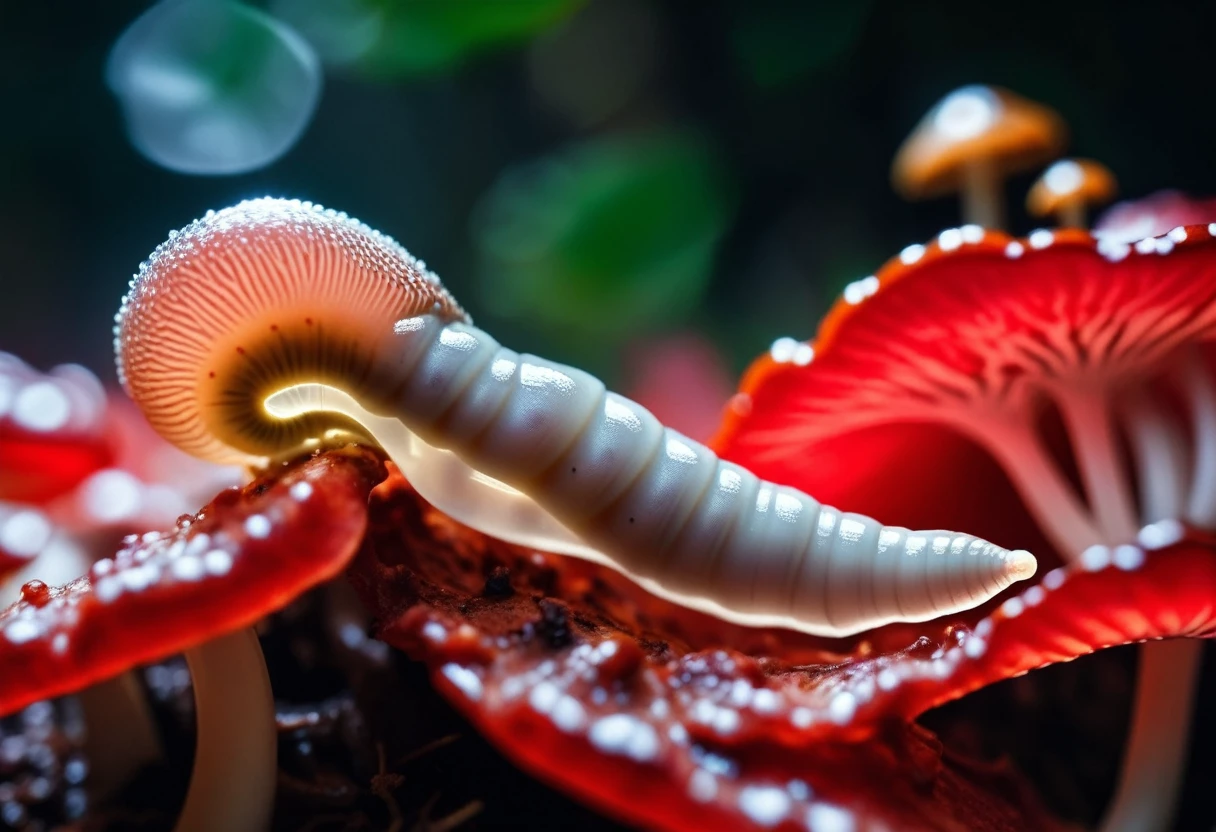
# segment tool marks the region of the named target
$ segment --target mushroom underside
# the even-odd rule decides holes
[[[675,830],[709,822],[758,823],[748,816],[750,800],[780,778],[804,779],[816,797],[803,801],[801,788],[772,799],[790,812],[843,811],[863,828],[878,818],[902,828],[935,828],[960,818],[954,805],[910,806],[902,795],[880,797],[851,781],[847,771],[881,771],[877,758],[903,743],[875,727],[896,714],[896,722],[978,686],[1076,656],[1077,652],[1054,652],[1061,642],[1076,645],[1093,636],[1089,620],[1070,630],[1079,614],[1133,578],[1115,566],[1063,580],[1058,572],[1043,604],[1020,619],[999,609],[961,629],[947,627],[918,642],[916,629],[898,626],[874,633],[868,647],[784,633],[744,630],[662,603],[618,576],[590,565],[501,546],[423,506],[398,479],[377,489],[394,527],[376,526],[351,575],[382,622],[381,637],[429,664],[440,688],[515,761],[616,817]],[[989,746],[957,744],[993,759],[1009,724],[1043,740],[1041,701],[1003,711],[1003,724],[989,735],[993,711],[966,698],[925,718],[959,736],[988,737]],[[1072,695],[1090,672],[1125,672],[1126,650],[1083,658],[1061,670],[1027,676],[1037,697],[1079,712],[1086,704]],[[1110,766],[1103,779],[1090,771],[1063,787],[1041,789],[1057,813],[1070,819],[1093,821],[1114,788]],[[1194,598],[1162,616],[1197,614],[1216,575],[1210,549],[1201,545],[1185,554],[1161,550],[1149,581],[1158,589],[1169,584],[1169,570],[1197,569]],[[1062,761],[1051,747],[1009,743],[1000,749],[1046,779]],[[1100,722],[1108,746],[1121,735],[1127,700],[1113,697],[1100,713],[1074,714],[1082,729]],[[784,758],[782,749],[812,749],[839,769],[802,768]],[[568,758],[570,747],[600,758],[581,771],[556,770],[546,760]],[[1030,797],[1009,829],[1045,823]],[[648,779],[650,800],[621,804],[621,794]],[[969,828],[1006,828],[1008,805]],[[945,680],[933,676],[943,662],[962,661]],[[1101,619],[1127,617],[1127,608],[1092,612]],[[713,786],[713,797],[686,806],[685,799]],[[987,701],[1009,702],[1010,694],[999,684]],[[957,761],[949,751],[934,764],[950,768]],[[966,644],[979,633],[989,652]],[[959,768],[934,781],[944,789]],[[973,666],[958,657],[984,654]],[[768,769],[753,757],[763,747]]]

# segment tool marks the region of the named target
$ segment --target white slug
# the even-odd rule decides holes
[[[530,547],[592,559],[629,574],[657,594],[743,624],[784,626],[825,635],[846,635],[890,622],[924,620],[973,607],[1036,570],[1035,558],[964,535],[942,531],[912,532],[824,506],[794,488],[768,483],[660,424],[651,414],[582,371],[506,349],[472,324],[436,278],[394,241],[341,214],[296,201],[261,199],[208,215],[170,238],[142,265],[117,316],[116,349],[123,383],[160,434],[189,452],[217,461],[258,463],[301,447],[308,441],[367,435],[382,446],[424,498],[451,517],[496,537]]]

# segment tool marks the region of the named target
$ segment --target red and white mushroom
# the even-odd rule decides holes
[[[1010,545],[1035,546],[1034,524],[1072,568],[1142,570],[1146,560],[1138,541],[1177,537],[1183,525],[1216,528],[1216,362],[1216,226],[1199,225],[1130,243],[1077,231],[1037,231],[1021,241],[973,226],[944,231],[929,246],[913,246],[877,273],[864,297],[846,298],[828,315],[812,345],[814,360],[800,365],[774,354],[752,366],[716,448],[767,477],[806,484],[897,522],[935,522],[968,529]],[[1111,830],[1167,828],[1184,758],[1199,644],[1177,642],[1146,646],[1140,668],[1140,692],[1120,790],[1104,828]],[[1174,619],[1165,632],[1148,624],[1173,602],[1148,592],[1137,615],[1106,618],[1107,599],[1076,610],[1076,616],[1127,641],[1209,632],[1210,614]],[[867,474],[890,467],[898,459],[906,477],[880,489]],[[1012,485],[1030,515],[1010,511],[1005,494]],[[1032,586],[1020,604],[1030,606],[1042,590]],[[808,456],[824,461],[812,469],[799,463]]]

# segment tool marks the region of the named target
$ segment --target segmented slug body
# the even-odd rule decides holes
[[[767,482],[659,423],[649,412],[580,370],[506,349],[472,323],[434,275],[392,240],[341,214],[296,201],[261,199],[208,215],[167,240],[141,267],[117,317],[116,348],[123,383],[159,433],[191,453],[221,462],[258,462],[335,431],[370,437],[384,448],[424,497],[461,522],[511,542],[597,560],[625,572],[663,596],[745,624],[780,625],[828,635],[844,635],[897,620],[923,620],[972,607],[1034,571],[1035,559],[962,534],[884,527],[872,519],[826,507],[796,489]]]

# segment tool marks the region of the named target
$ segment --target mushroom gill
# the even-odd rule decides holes
[[[1140,569],[1145,559],[1136,542],[1182,524],[1205,529],[1216,527],[1216,375],[1211,346],[1216,339],[1216,243],[1210,226],[1192,226],[1130,244],[1077,231],[1037,231],[1022,241],[967,225],[942,232],[930,246],[911,246],[874,276],[869,292],[840,302],[822,325],[808,366],[763,357],[751,370],[716,447],[770,477],[796,477],[791,448],[826,455],[903,453],[933,428],[941,476],[971,503],[972,520],[917,496],[892,509],[900,520],[942,517],[1006,542],[1026,543],[1029,536],[1014,525],[985,526],[995,511],[962,484],[976,480],[960,463],[962,443],[981,450],[1012,483],[1036,524],[1064,560],[1081,569]],[[1145,648],[1140,669],[1142,684],[1122,782],[1104,827],[1108,830],[1167,829],[1183,764],[1198,644],[1182,642]],[[1156,637],[1134,616],[1103,623],[1129,641]],[[1192,635],[1197,623],[1178,619],[1165,635]],[[804,483],[832,475],[830,471],[803,473]]]

